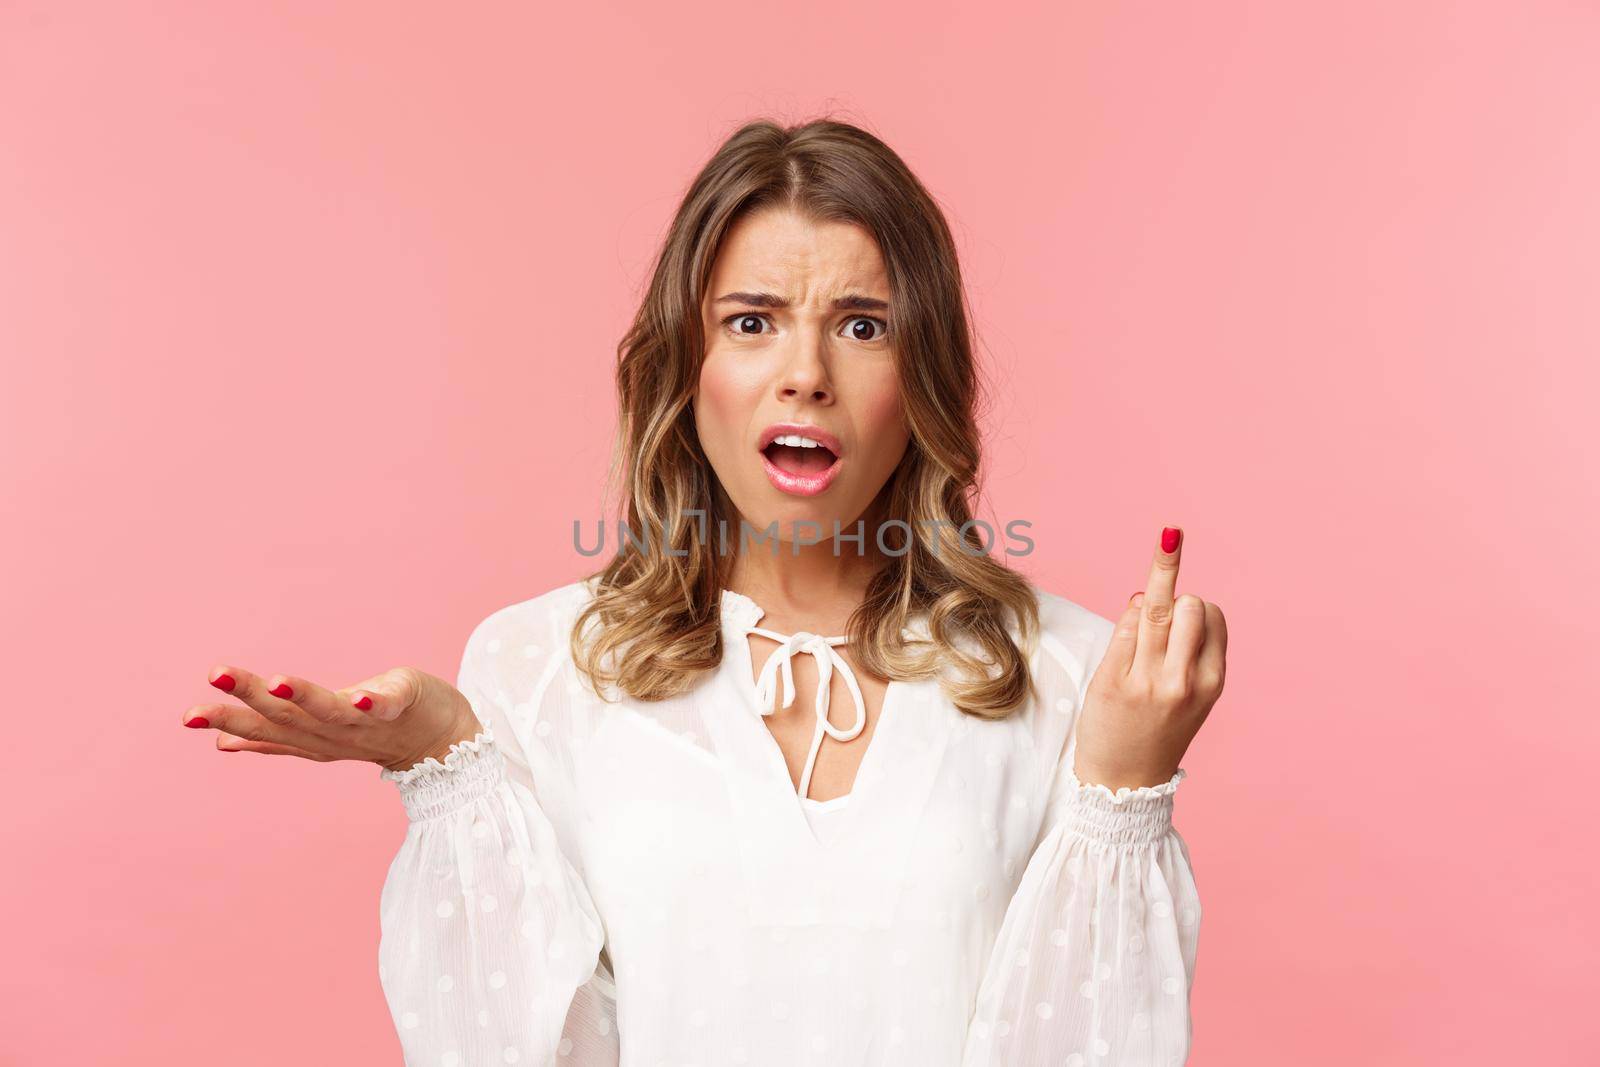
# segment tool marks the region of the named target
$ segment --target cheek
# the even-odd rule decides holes
[[[876,465],[890,470],[899,460],[909,439],[909,433],[902,416],[897,380],[891,377],[872,384],[872,388],[864,393],[859,410],[862,426]]]
[[[695,400],[696,424],[701,443],[708,456],[723,457],[731,455],[748,420],[748,414],[753,404],[748,384],[729,373],[725,362],[710,356],[702,367]]]

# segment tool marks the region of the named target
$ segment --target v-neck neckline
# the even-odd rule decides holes
[[[873,730],[843,807],[828,813],[826,834],[818,838],[775,736],[762,719],[756,698],[756,680],[748,631],[765,613],[750,597],[724,589],[720,600],[725,654],[703,714],[715,748],[721,760],[731,803],[732,830],[748,892],[744,897],[753,922],[783,925],[814,924],[832,915],[856,925],[884,927],[894,920],[913,841],[917,838],[954,723],[953,710],[942,700],[938,679],[890,680]],[[919,616],[905,629],[907,636],[928,639],[925,619]]]
[[[737,645],[736,685],[756,729],[765,737],[765,759],[774,777],[781,782],[790,799],[789,808],[810,841],[819,849],[833,848],[847,839],[858,821],[863,796],[870,793],[871,783],[880,777],[875,766],[882,758],[880,742],[892,741],[901,692],[908,683],[889,678],[870,736],[863,739],[866,746],[847,793],[821,802],[801,795],[791,776],[781,745],[761,714],[753,655],[748,636],[767,613],[752,597],[725,588],[720,592],[725,643]],[[806,805],[837,807],[832,813],[832,825],[826,842],[820,840],[806,815]],[[848,799],[849,803],[835,804]]]

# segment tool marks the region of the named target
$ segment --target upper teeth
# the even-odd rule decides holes
[[[825,447],[821,443],[810,438],[797,435],[782,435],[773,438],[772,443],[796,447],[811,448]]]

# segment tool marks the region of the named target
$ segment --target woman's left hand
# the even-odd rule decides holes
[[[1222,609],[1190,593],[1174,597],[1182,539],[1181,530],[1165,528],[1144,591],[1134,595],[1119,621],[1109,646],[1090,683],[1078,724],[1074,771],[1083,784],[1102,784],[1111,789],[1158,785],[1170,780],[1223,689],[1227,635]]]

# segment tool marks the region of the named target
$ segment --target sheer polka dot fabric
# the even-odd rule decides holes
[[[1030,656],[1037,696],[1006,720],[988,723],[959,713],[934,681],[891,683],[850,793],[823,806],[800,795],[753,700],[752,660],[739,649],[765,612],[745,595],[722,593],[723,663],[685,696],[656,704],[601,698],[583,683],[569,657],[567,633],[590,588],[577,582],[491,613],[469,636],[457,681],[483,726],[476,737],[404,771],[379,771],[398,787],[409,823],[381,892],[380,978],[408,1064],[757,1065],[887,1064],[911,1067],[1177,1065],[1187,1058],[1200,903],[1186,845],[1171,822],[1180,769],[1168,783],[1115,793],[1072,774],[1074,731],[1087,685],[1109,641],[1113,623],[1062,597],[1040,591],[1043,634]],[[842,685],[834,692],[834,723],[854,714]]]

